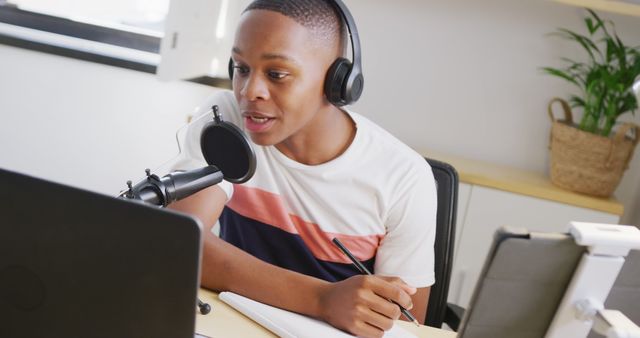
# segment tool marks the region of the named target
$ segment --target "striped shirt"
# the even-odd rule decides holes
[[[222,239],[263,260],[281,267],[330,281],[342,280],[358,273],[347,258],[331,241],[336,236],[373,274],[399,277],[412,286],[425,287],[434,284],[434,248],[436,208],[436,188],[431,169],[421,156],[365,117],[353,112],[348,112],[357,127],[355,138],[344,153],[329,162],[311,166],[294,161],[272,146],[253,145],[257,158],[256,174],[245,184],[223,187],[230,197],[219,220]],[[199,147],[200,131],[204,123],[197,120],[189,126],[183,146],[183,164],[188,163],[193,167],[205,165]],[[242,121],[232,92],[222,91],[215,94],[203,107],[219,106],[225,120],[242,126]]]

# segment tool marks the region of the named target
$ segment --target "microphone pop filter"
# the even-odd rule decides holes
[[[249,180],[255,172],[256,166],[256,160],[254,151],[243,131],[232,123],[223,121],[217,107],[213,105],[214,121],[207,123],[203,129],[201,136],[201,148],[204,158],[209,165],[215,165],[222,173],[225,180],[234,183],[243,183]]]

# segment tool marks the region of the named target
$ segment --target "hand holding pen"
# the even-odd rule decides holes
[[[333,241],[338,247],[352,262],[354,266],[358,269],[361,274],[372,275],[372,274],[353,254],[336,238],[334,238]],[[390,300],[390,302],[394,303],[400,308],[401,312],[405,317],[418,326],[420,326],[419,323],[411,313],[406,309],[399,304],[394,301]]]

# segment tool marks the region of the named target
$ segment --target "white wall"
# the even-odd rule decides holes
[[[355,108],[375,120],[410,145],[422,149],[427,148],[475,159],[488,161],[541,172],[547,171],[550,122],[546,112],[548,100],[555,96],[567,97],[572,88],[560,80],[541,74],[539,66],[562,66],[560,59],[581,52],[564,41],[546,35],[560,26],[585,32],[582,21],[584,10],[542,0],[401,0],[389,1],[347,0],[361,32],[365,73],[365,90],[362,99]],[[624,202],[627,212],[622,222],[640,224],[640,154],[636,150],[636,155],[616,194],[617,198]],[[632,46],[640,45],[640,17],[630,17],[600,12],[602,17],[614,20],[622,41]],[[640,114],[636,114],[635,122],[640,124]]]
[[[174,133],[186,121],[186,116],[216,88],[185,82],[162,83],[154,75],[0,45],[0,167],[10,169],[109,194],[116,194],[125,188],[128,178],[136,182],[144,176],[144,168],[154,169],[178,153]]]
[[[361,34],[366,81],[364,97],[353,109],[368,116],[415,148],[428,149],[542,172],[546,171],[548,156],[547,146],[550,123],[546,114],[546,104],[552,96],[565,96],[571,88],[560,81],[540,74],[538,66],[560,66],[559,58],[577,50],[556,39],[544,36],[558,27],[581,29],[582,10],[541,0],[398,0],[390,1],[346,0],[357,20]],[[0,167],[10,168],[113,194],[123,188],[126,180],[141,176],[144,168],[157,166],[175,150],[171,136],[189,112],[214,89],[190,83],[160,83],[151,75],[8,47],[0,45]],[[640,154],[635,157],[616,195],[625,204],[627,212],[622,222],[640,224]],[[640,45],[640,18],[600,13],[615,21],[621,38],[630,45]]]

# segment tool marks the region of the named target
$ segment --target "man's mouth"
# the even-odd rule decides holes
[[[270,119],[271,118],[263,117],[249,116],[249,118],[252,122],[256,123],[261,124],[268,122]]]
[[[271,126],[275,120],[275,118],[268,117],[260,115],[249,114],[245,114],[244,118],[245,126],[248,131],[256,133],[265,132],[270,129]]]

